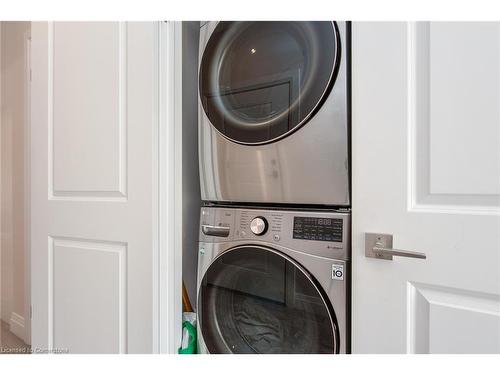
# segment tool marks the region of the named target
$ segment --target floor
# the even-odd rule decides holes
[[[25,344],[24,342],[12,333],[10,331],[9,324],[1,320],[0,337],[0,354],[25,354],[30,352],[30,346]]]

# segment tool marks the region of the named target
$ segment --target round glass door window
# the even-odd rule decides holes
[[[299,265],[280,252],[263,247],[253,246],[242,246],[228,251],[219,256],[209,268],[203,278],[200,288],[198,304],[199,322],[204,342],[210,353],[337,353],[338,349],[338,331],[333,309],[310,274]]]
[[[219,22],[205,47],[200,66],[199,82],[200,98],[205,112],[211,123],[222,135],[236,142],[246,144],[260,144],[270,142],[281,138],[297,129],[311,118],[327,96],[332,85],[340,51],[336,26],[334,22]]]

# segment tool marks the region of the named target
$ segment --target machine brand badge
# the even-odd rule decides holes
[[[332,279],[335,280],[344,280],[344,272],[343,265],[339,264],[333,264],[332,267]]]

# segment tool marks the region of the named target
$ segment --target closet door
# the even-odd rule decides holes
[[[157,177],[155,148],[157,120],[158,23],[79,22],[59,23],[39,22],[32,26],[32,275],[33,322],[32,327],[33,349],[79,353],[147,353],[155,350],[154,285],[154,230],[157,201],[154,191]]]
[[[353,353],[500,353],[500,106],[500,23],[420,22],[416,23],[353,23],[352,56],[353,85],[352,90],[353,240],[353,293],[352,339]],[[409,251],[393,257],[372,251],[374,245],[379,248],[394,248]],[[366,233],[392,234],[392,240],[382,235],[367,237]],[[425,253],[426,259],[413,258],[421,253]]]

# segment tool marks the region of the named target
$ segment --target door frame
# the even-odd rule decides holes
[[[181,341],[182,331],[182,196],[182,21],[163,21],[158,23],[159,62],[158,81],[158,135],[157,139],[158,181],[154,185],[158,190],[155,194],[158,198],[158,210],[155,222],[157,231],[155,237],[158,244],[158,253],[157,262],[153,268],[157,273],[153,285],[155,289],[154,293],[158,298],[158,308],[153,310],[159,315],[154,321],[159,323],[153,326],[158,336],[154,346],[156,353],[176,353]]]
[[[24,312],[24,337],[23,339],[26,344],[31,345],[31,158],[31,65],[31,23],[30,28],[24,35],[24,46],[25,54],[24,58],[25,78],[24,83],[25,87],[24,98],[24,110],[25,114],[24,131],[24,224],[24,248],[25,252],[24,269],[25,289]]]

